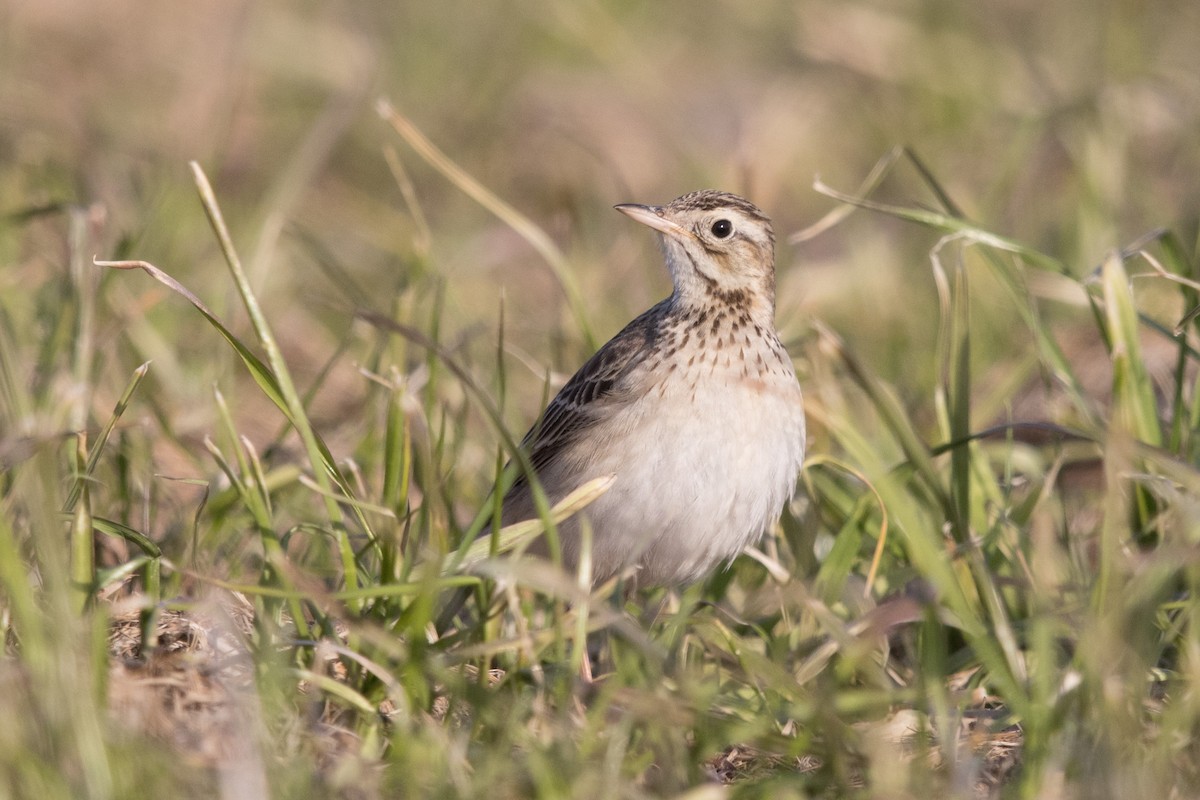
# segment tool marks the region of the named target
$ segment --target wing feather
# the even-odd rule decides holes
[[[572,376],[550,403],[540,419],[526,434],[521,445],[526,450],[534,471],[542,471],[579,440],[584,433],[604,418],[603,408],[610,403],[619,401],[627,390],[628,377],[650,354],[659,335],[668,298],[631,322],[600,349]],[[520,475],[510,489],[507,497],[511,498],[527,485],[526,475]]]

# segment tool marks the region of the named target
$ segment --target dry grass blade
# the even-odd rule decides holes
[[[399,188],[416,228],[414,240],[414,247],[419,255],[428,256],[432,243],[432,234],[415,188],[394,147],[390,146],[384,148],[384,158]]]
[[[528,218],[485,187],[455,163],[421,132],[410,120],[402,115],[387,100],[379,100],[376,110],[417,153],[462,191],[500,219],[530,244],[548,264],[562,288],[572,313],[590,349],[595,349],[597,343],[589,325],[581,293],[565,256],[545,232]]]
[[[615,483],[615,475],[607,475],[588,481],[571,492],[549,510],[548,519],[541,518],[522,521],[502,528],[498,534],[497,552],[503,552],[522,548],[546,530],[548,522],[557,525],[581,511],[605,493]],[[491,538],[481,538],[473,542],[463,555],[461,566],[467,567],[493,555]]]
[[[788,243],[796,244],[808,241],[832,228],[853,213],[857,205],[843,202],[813,224],[788,236]],[[905,151],[904,147],[896,146],[880,158],[864,180],[856,193],[857,197],[868,197],[882,181]],[[818,192],[823,185],[818,177],[813,183]]]

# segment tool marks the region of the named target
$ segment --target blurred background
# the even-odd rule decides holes
[[[931,379],[932,360],[912,358],[935,334],[924,308],[935,300],[928,256],[935,234],[863,212],[813,240],[790,246],[786,238],[837,205],[811,188],[815,178],[852,193],[879,158],[897,143],[912,147],[967,215],[986,227],[1059,257],[1079,276],[1095,268],[1107,252],[1158,226],[1194,226],[1200,191],[1200,72],[1194,67],[1200,7],[1190,2],[770,2],[518,2],[294,3],[222,0],[192,5],[15,0],[0,7],[0,213],[17,214],[56,203],[89,208],[90,246],[98,256],[143,258],[172,273],[223,313],[238,313],[186,165],[195,159],[209,175],[261,295],[293,358],[315,370],[344,336],[351,310],[431,277],[444,293],[447,331],[496,330],[504,293],[510,343],[568,372],[586,351],[549,269],[521,238],[414,156],[373,109],[385,97],[463,169],[545,229],[566,253],[600,341],[670,289],[649,235],[608,209],[620,201],[661,202],[695,188],[718,187],[746,194],[774,218],[779,236],[779,324],[786,335],[801,336],[809,316],[826,319],[900,388]],[[179,336],[197,323],[192,313],[139,278],[120,275],[109,301],[148,318],[170,346],[179,371],[161,387],[183,400],[212,385],[211,335]],[[5,243],[3,283],[31,286],[64,274],[64,226],[52,219]],[[935,202],[919,176],[901,164],[875,196],[907,204]],[[403,199],[386,148],[412,181],[419,215]],[[993,348],[1006,347],[1009,317],[997,306]],[[994,361],[983,336],[979,357]],[[536,411],[521,408],[517,427]]]

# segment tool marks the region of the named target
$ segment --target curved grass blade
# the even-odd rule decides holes
[[[867,199],[863,194],[852,196],[833,189],[818,180],[814,184],[815,190],[847,204],[887,214],[942,231],[946,236],[936,247],[941,248],[951,241],[960,240],[970,243],[984,245],[983,256],[1014,298],[1018,310],[1035,339],[1040,357],[1071,396],[1074,406],[1083,417],[1099,426],[1098,416],[1080,382],[1073,366],[1049,332],[1027,290],[1022,277],[1000,258],[996,251],[1011,253],[1036,267],[1076,280],[1062,262],[1006,237],[1000,236],[966,220],[960,210],[923,162],[910,150],[904,147],[903,152],[945,209],[946,213],[881,203]]]
[[[991,232],[970,221],[945,213],[878,202],[840,192],[818,180],[814,182],[814,189],[820,193],[844,203],[883,213],[943,231],[948,234],[956,234],[968,237],[973,241],[1004,251],[1013,253],[1034,266],[1070,277],[1069,269],[1061,261],[1011,239]]]
[[[197,296],[167,273],[149,262],[138,260],[106,261],[93,259],[95,266],[124,270],[140,269],[190,302],[228,343],[246,366],[251,376],[272,402],[291,420],[290,412],[275,375],[250,349],[245,346]]]
[[[401,114],[384,98],[377,103],[377,111],[393,128],[422,158],[462,191],[496,216],[530,244],[548,264],[563,290],[572,313],[590,350],[598,346],[588,322],[581,293],[565,256],[546,233],[531,220],[494,194],[456,164],[432,142],[408,119]]]
[[[136,546],[147,556],[151,558],[160,558],[162,554],[161,548],[152,540],[144,534],[120,522],[99,517],[92,517],[92,525],[94,529],[106,535],[122,539]],[[63,513],[64,519],[69,519],[70,515]]]
[[[789,235],[787,241],[792,244],[803,243],[814,238],[837,225],[851,214],[857,206],[849,203],[843,203],[835,207],[816,222],[801,230]],[[876,189],[905,151],[903,146],[895,146],[877,162],[859,187],[856,196],[865,197]]]

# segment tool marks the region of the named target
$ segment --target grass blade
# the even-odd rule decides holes
[[[582,296],[566,257],[549,236],[530,219],[502,200],[457,165],[419,130],[412,122],[401,114],[387,100],[380,100],[377,105],[379,115],[390,123],[396,132],[427,162],[462,191],[500,219],[530,244],[547,263],[562,288],[570,309],[589,349],[594,350],[598,345],[591,330]]]
[[[1105,261],[1100,275],[1104,316],[1111,349],[1113,372],[1114,419],[1141,442],[1154,446],[1162,445],[1162,435],[1154,389],[1141,352],[1138,317],[1127,273],[1119,254],[1113,253]]]

